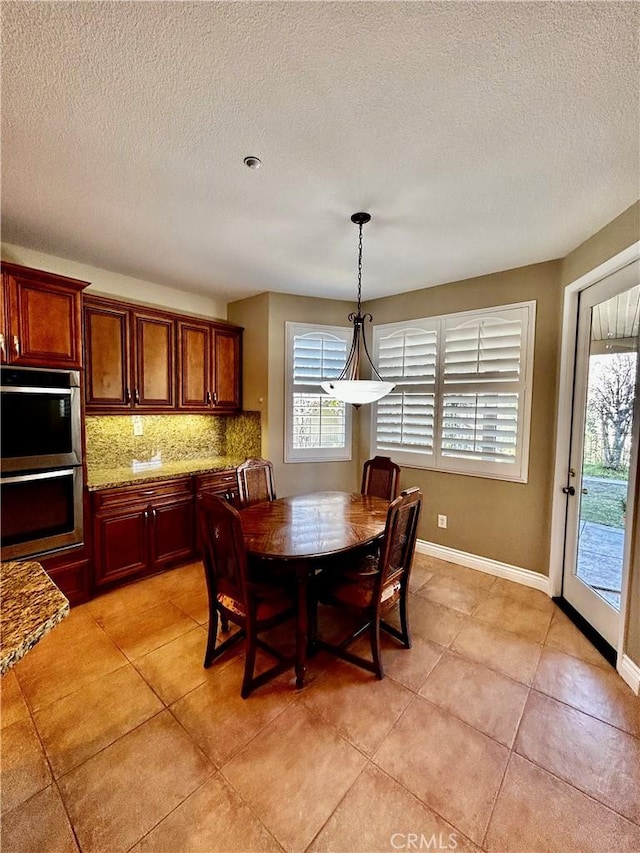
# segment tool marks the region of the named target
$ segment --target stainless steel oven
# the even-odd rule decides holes
[[[83,482],[79,373],[75,371],[47,370],[1,367],[0,372],[0,403],[2,408],[0,432],[2,513],[0,524],[1,559],[15,559],[34,556],[83,542],[82,496]]]

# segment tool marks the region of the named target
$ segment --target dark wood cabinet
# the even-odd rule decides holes
[[[211,328],[208,323],[193,321],[179,320],[177,336],[178,344],[178,404],[180,408],[207,411],[211,409],[213,398]]]
[[[132,366],[133,403],[136,408],[148,407],[156,409],[165,408],[172,409],[175,403],[174,350],[175,326],[174,320],[156,314],[142,313],[134,311],[132,315],[134,358]]]
[[[233,411],[241,408],[241,337],[238,330],[229,330],[216,328],[214,332],[213,353],[213,369],[215,380],[214,408],[219,411],[226,410]]]
[[[151,507],[151,548],[150,561],[153,568],[158,570],[167,566],[185,562],[192,558],[194,554],[194,501],[192,494],[182,499],[175,498],[169,503]]]
[[[197,475],[194,477],[195,483],[194,491],[197,499],[204,492],[210,492],[229,501],[232,505],[237,507],[239,504],[237,479],[235,469],[231,470],[221,471]]]
[[[88,296],[84,301],[85,394],[87,412],[128,412],[132,409],[172,410],[175,406],[175,381],[174,372],[175,326],[173,319],[159,312],[135,310],[116,302]]]
[[[202,550],[197,515],[197,501],[201,494],[205,492],[214,494],[230,502],[235,508],[239,508],[239,499],[237,478],[235,469],[224,471],[214,472],[196,475],[194,478],[195,482],[196,512],[196,551],[199,556]]]
[[[241,410],[241,328],[139,307],[97,297],[86,297],[84,301],[84,339],[86,370],[86,408],[89,413],[129,412],[133,409],[158,413],[172,411],[228,413]]]
[[[43,567],[47,573],[73,606],[86,602],[89,597],[89,568],[90,564],[89,553],[86,543],[36,558]]]
[[[102,490],[93,493],[94,569],[94,587],[98,590],[116,585],[120,582],[135,579],[187,561],[194,556],[194,502],[192,477],[186,477],[147,486],[143,484]]]
[[[130,313],[127,309],[85,298],[84,303],[85,383],[85,401],[87,409],[98,407],[104,410],[130,409],[132,400],[130,384]]]
[[[81,292],[89,283],[13,264],[2,263],[2,301],[3,325],[0,342],[0,356],[3,362],[17,365],[52,368],[76,369],[82,367],[81,322]]]
[[[213,411],[238,411],[241,407],[241,330],[236,328],[222,328],[212,324],[184,321],[178,321],[178,364],[179,408],[192,410]]]

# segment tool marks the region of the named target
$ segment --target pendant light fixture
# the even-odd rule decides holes
[[[363,211],[351,215],[351,221],[359,226],[357,313],[348,314],[348,319],[354,326],[352,344],[344,368],[338,377],[321,383],[323,390],[332,397],[351,404],[356,408],[363,404],[372,403],[382,398],[393,390],[395,383],[384,381],[373,363],[367,347],[364,325],[366,320],[373,322],[371,313],[362,314],[361,309],[362,247],[362,226],[371,220],[371,215]],[[372,380],[359,380],[360,356],[362,348],[371,369]]]

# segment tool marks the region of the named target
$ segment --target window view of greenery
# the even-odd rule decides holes
[[[627,353],[615,353],[591,356],[590,361],[583,470],[583,487],[587,489],[587,494],[582,495],[580,519],[622,529],[626,512],[627,484],[629,469],[636,369],[636,353]]]
[[[322,448],[343,447],[345,443],[345,403],[321,394],[311,395],[294,393],[293,412],[293,428],[294,448],[298,449],[307,448]]]

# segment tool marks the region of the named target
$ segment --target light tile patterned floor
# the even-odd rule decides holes
[[[206,593],[201,564],[186,566],[122,589],[79,607],[2,680],[2,853],[57,853],[62,851],[159,853],[304,850],[343,853],[409,850],[564,851],[640,851],[640,701],[587,641],[544,594],[448,563],[417,555],[412,582],[411,611],[414,645],[408,652],[385,640],[386,679],[380,682],[364,671],[321,654],[311,662],[308,687],[296,692],[291,672],[241,700],[242,647],[205,671],[202,666],[206,634]]]

